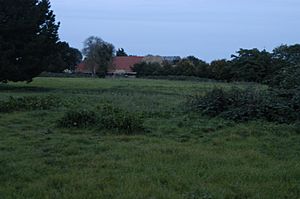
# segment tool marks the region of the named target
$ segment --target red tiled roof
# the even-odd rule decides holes
[[[122,57],[114,57],[113,62],[113,67],[110,69],[108,70],[111,72],[118,70],[123,70],[127,72],[132,72],[132,67],[136,64],[141,63],[144,57],[140,56],[126,56]]]
[[[113,72],[118,70],[122,70],[126,72],[132,72],[132,67],[136,64],[140,63],[143,61],[144,57],[140,56],[125,56],[123,57],[114,57],[113,60],[112,66],[110,67],[108,72]],[[84,62],[82,62],[76,66],[76,72],[86,73],[90,73],[91,71],[92,70],[88,68]]]
[[[76,67],[76,71],[80,72],[84,72],[88,69],[87,68],[84,62],[79,63]]]

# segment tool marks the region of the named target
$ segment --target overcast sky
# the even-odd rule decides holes
[[[194,55],[207,61],[214,59],[229,58],[231,54],[241,48],[256,48],[270,50],[281,44],[291,44],[300,43],[300,0],[104,0],[51,0],[52,8],[57,16],[57,20],[61,22],[60,33],[60,39],[69,42],[71,46],[82,49],[84,40],[90,36],[98,36],[107,41],[114,44],[116,48],[124,48],[128,54],[137,55],[145,55],[149,54],[169,56],[174,55],[183,56]]]

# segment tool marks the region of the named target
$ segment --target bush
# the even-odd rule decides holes
[[[69,128],[81,128],[96,127],[101,129],[116,130],[126,134],[131,134],[140,130],[143,130],[143,121],[141,117],[132,113],[125,111],[122,109],[113,106],[109,104],[107,104],[97,107],[97,112],[85,110],[76,110],[68,111],[59,121],[59,126]]]
[[[101,128],[106,129],[113,129],[124,132],[124,133],[129,134],[133,133],[139,130],[143,130],[143,122],[142,118],[138,115],[128,112],[109,104],[105,104],[97,108],[99,111],[99,122],[98,126]]]
[[[300,105],[300,94],[299,90],[261,90],[251,89],[241,90],[235,88],[225,92],[223,89],[215,89],[203,95],[196,95],[191,97],[188,102],[189,107],[194,111],[200,112],[211,117],[219,116],[226,119],[230,119],[236,121],[246,121],[258,119],[262,119],[274,122],[287,123],[296,121],[300,119],[299,109]]]
[[[54,107],[58,107],[61,103],[56,97],[52,96],[43,97],[39,97],[33,96],[35,97],[25,97],[17,98],[11,97],[6,101],[0,101],[0,112],[5,113],[7,113],[15,111],[19,111],[38,110],[46,110],[50,109]]]
[[[282,68],[279,72],[279,74],[274,77],[272,83],[271,81],[271,86],[276,87],[283,89],[295,89],[300,88],[300,64],[296,65],[294,65]]]
[[[276,121],[282,123],[288,123],[296,121],[300,119],[299,105],[300,105],[298,100],[296,99],[300,92],[296,90],[286,90],[282,89],[284,90],[268,90],[264,97],[263,102],[260,107],[264,107],[264,110],[263,114],[265,120],[272,121]]]
[[[96,125],[97,121],[97,116],[95,112],[86,110],[70,110],[72,111],[68,111],[59,121],[59,126],[70,128],[73,127],[79,128],[83,128],[92,127]]]
[[[213,117],[218,115],[224,111],[227,104],[228,103],[225,96],[225,92],[221,89],[216,88],[210,92],[206,93],[204,96],[197,94],[193,96],[190,97],[188,102],[191,109],[191,110],[196,111],[200,111],[204,114]]]

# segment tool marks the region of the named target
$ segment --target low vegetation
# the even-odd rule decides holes
[[[0,59],[0,198],[11,199],[34,198],[61,198],[65,199],[100,198],[133,199],[144,198],[171,199],[227,199],[258,198],[271,199],[277,198],[300,199],[300,45],[282,45],[270,52],[256,49],[241,49],[228,60],[218,60],[208,63],[192,56],[171,62],[157,63],[141,63],[134,66],[133,70],[141,77],[157,77],[166,76],[171,79],[195,81],[169,81],[165,80],[123,79],[110,80],[91,78],[80,79],[73,75],[65,75],[72,78],[35,78],[45,71],[51,72],[74,71],[74,66],[80,63],[83,58],[80,51],[70,47],[67,42],[60,41],[58,33],[59,23],[55,23],[55,15],[48,0],[27,0],[9,1],[1,1]],[[114,56],[128,56],[122,48],[115,54],[114,46],[98,37],[89,37],[84,43],[84,64],[92,70],[92,76],[104,77]],[[34,82],[30,84],[18,83],[10,83],[19,81]],[[249,89],[250,82],[255,88]],[[56,75],[51,73],[44,76]]]
[[[53,96],[45,96],[41,97],[33,96],[25,97],[11,97],[7,100],[4,101],[0,101],[0,113],[7,113],[17,111],[21,111],[40,110],[47,110],[56,107],[60,106],[61,104],[60,100]]]
[[[116,107],[110,104],[105,104],[97,107],[97,111],[85,110],[73,110],[69,111],[59,120],[59,124],[61,127],[72,128],[72,127],[77,128],[96,128],[100,130],[114,130],[120,134],[124,133],[125,134],[130,134],[135,133],[139,131],[143,131],[143,122],[142,118],[137,115]]]
[[[139,131],[143,131],[144,127],[143,126],[143,120],[139,114],[126,111],[120,108],[114,106],[110,104],[106,104],[99,107],[98,106],[99,116],[98,126],[103,129],[113,129],[117,131],[119,133],[131,134]]]
[[[96,113],[92,111],[84,110],[71,110],[67,112],[66,112],[64,116],[58,121],[59,126],[67,128],[73,128],[71,127],[78,128],[90,128],[96,125],[97,117]]]
[[[248,96],[247,84],[212,83],[208,82],[131,79],[118,79],[56,78],[36,78],[31,84],[15,83],[0,85],[0,100],[7,103],[10,98],[19,99],[27,98],[46,99],[53,95],[60,103],[53,108],[29,109],[0,114],[0,198],[120,198],[124,199],[145,198],[177,199],[204,198],[222,199],[227,198],[287,198],[298,199],[300,195],[299,183],[300,179],[300,150],[299,146],[300,140],[299,122],[288,123],[269,122],[264,119],[245,122],[237,122],[219,117],[212,117],[193,111],[186,112],[189,107],[186,103],[187,97],[198,93],[201,97],[215,89],[222,89],[213,92],[233,95],[238,94],[247,104],[252,97]],[[250,84],[256,87],[253,92],[271,92],[264,86]],[[235,85],[239,92],[230,90]]]

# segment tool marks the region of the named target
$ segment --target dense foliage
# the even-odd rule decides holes
[[[151,76],[193,76],[198,77],[205,78],[209,76],[209,64],[192,56],[183,59],[178,62],[174,63],[170,62],[165,62],[162,64],[149,62],[149,63],[144,62],[134,65],[133,69],[140,77]]]
[[[210,67],[211,74],[210,77],[214,79],[219,80],[227,81],[231,80],[233,75],[231,71],[231,62],[224,59],[220,60],[216,60],[211,62]]]
[[[60,73],[66,70],[74,71],[75,70],[75,66],[79,64],[82,60],[83,57],[81,53],[78,49],[70,47],[68,43],[66,42],[58,42],[58,45],[56,46],[56,50],[54,54],[52,56],[53,58],[50,65],[46,70],[48,72]]]
[[[203,95],[195,95],[190,98],[188,103],[191,110],[196,111],[208,116],[213,117],[219,116],[220,117],[237,121],[245,121],[261,119],[273,122],[288,123],[298,121],[300,118],[300,89],[290,90],[262,90],[250,88],[245,90],[235,88],[228,91],[217,88]]]
[[[38,75],[46,69],[51,63],[53,53],[55,53],[57,47],[58,37],[58,32],[59,24],[55,24],[55,16],[50,8],[50,4],[49,0],[0,0],[0,61],[0,82],[15,81],[26,81],[30,82],[32,78]]]
[[[240,49],[237,53],[237,55],[232,55],[231,66],[230,70],[231,72],[231,81],[240,81],[253,82],[257,82],[261,83],[267,80],[274,72],[274,65],[271,54],[265,50],[261,51],[257,49],[248,50],[244,49]]]

